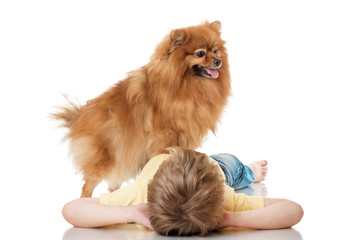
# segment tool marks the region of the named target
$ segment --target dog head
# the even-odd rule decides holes
[[[186,75],[192,77],[198,77],[206,79],[217,79],[222,76],[222,72],[228,71],[227,54],[224,44],[226,43],[221,39],[221,24],[218,20],[211,23],[205,22],[201,25],[173,30],[158,46],[152,58],[152,62],[160,64],[165,68],[169,68],[168,74],[176,74],[182,78]]]

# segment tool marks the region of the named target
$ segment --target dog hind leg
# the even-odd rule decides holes
[[[81,198],[88,198],[92,197],[92,194],[95,188],[102,180],[101,178],[90,178],[92,179],[87,179],[84,184],[82,190]]]

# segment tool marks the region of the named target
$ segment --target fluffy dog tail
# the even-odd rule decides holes
[[[79,101],[75,102],[69,98],[69,96],[65,94],[61,94],[67,99],[67,103],[65,106],[57,107],[57,112],[49,114],[52,119],[60,121],[62,123],[58,126],[63,127],[70,128],[73,124],[77,118],[78,114],[81,109],[81,105]]]

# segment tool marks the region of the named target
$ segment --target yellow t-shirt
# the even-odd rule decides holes
[[[148,184],[152,179],[161,164],[168,158],[169,154],[160,154],[150,159],[143,169],[136,181],[111,193],[102,194],[100,198],[100,204],[106,205],[117,206],[126,206],[138,204],[147,202],[147,190]],[[264,207],[263,197],[248,196],[242,193],[238,194],[235,193],[233,188],[230,187],[225,184],[224,186],[225,190],[225,210],[234,212],[238,211],[242,211],[258,209]]]

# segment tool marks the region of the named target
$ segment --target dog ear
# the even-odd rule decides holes
[[[221,27],[221,22],[219,21],[215,21],[209,24],[209,26],[215,31],[219,33],[220,33]]]
[[[178,30],[173,30],[170,35],[171,39],[171,41],[170,52],[181,46],[182,46],[186,39],[186,35],[185,31],[181,29],[176,29]]]

